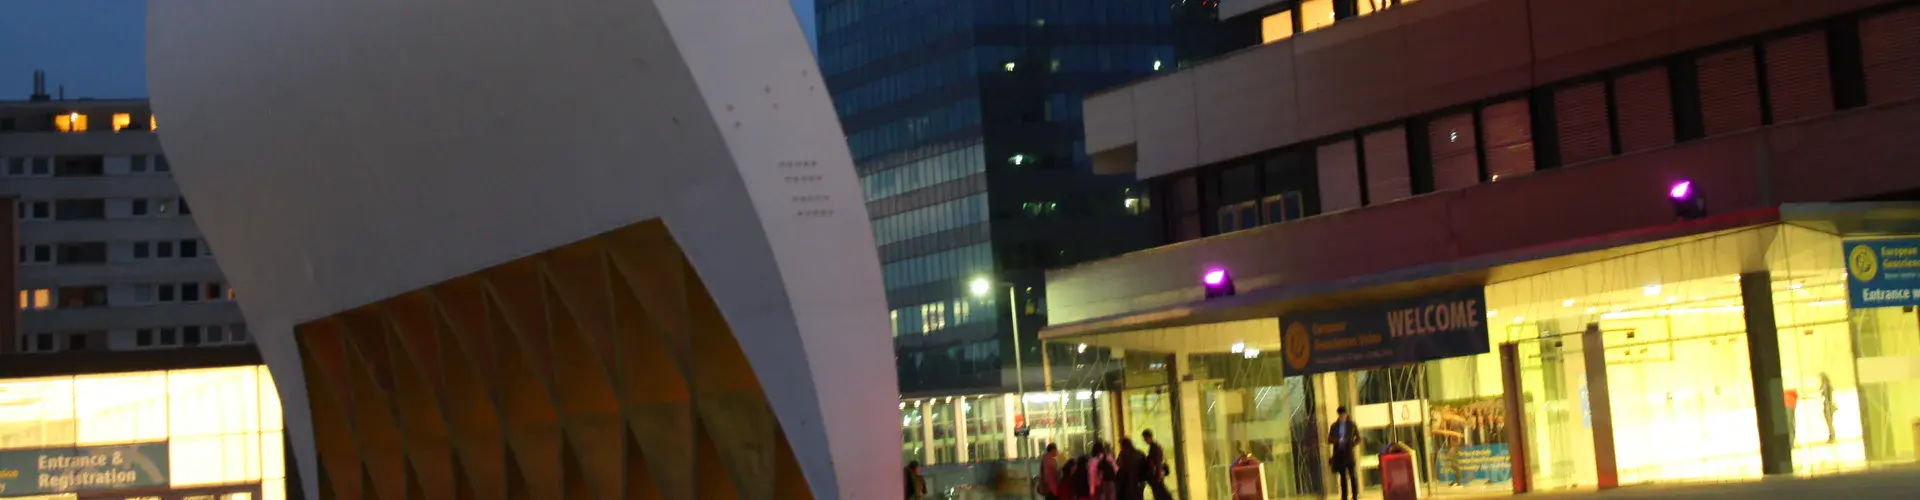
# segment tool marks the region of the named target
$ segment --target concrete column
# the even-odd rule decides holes
[[[1506,416],[1505,435],[1507,439],[1512,477],[1511,485],[1515,494],[1526,493],[1531,490],[1531,472],[1528,466],[1528,455],[1529,451],[1526,440],[1524,397],[1520,368],[1521,361],[1518,352],[1518,344],[1508,343],[1499,346],[1498,351],[1500,359],[1503,390],[1502,399]]]
[[[971,462],[966,413],[973,403],[979,401],[970,402],[963,396],[955,403],[950,403],[952,410],[956,441],[956,453],[957,463],[967,463]]]
[[[1610,489],[1618,486],[1618,472],[1610,405],[1610,394],[1602,333],[1598,323],[1589,323],[1581,339],[1593,444],[1595,458],[1596,484],[1601,489]]]
[[[933,402],[929,399],[925,404],[921,406],[922,428],[922,440],[925,459],[924,465],[931,465],[937,463],[937,453],[933,452],[934,439],[933,422]]]
[[[1761,271],[1741,274],[1741,286],[1750,366],[1763,473],[1767,475],[1789,474],[1793,473],[1791,434],[1785,409],[1778,336],[1773,305],[1770,271]]]
[[[1204,428],[1202,422],[1203,414],[1198,385],[1193,376],[1188,352],[1182,351],[1170,356],[1167,362],[1169,372],[1173,379],[1171,384],[1174,401],[1172,418],[1178,439],[1175,443],[1178,449],[1174,459],[1180,498],[1192,500],[1206,500],[1206,486],[1204,472]]]

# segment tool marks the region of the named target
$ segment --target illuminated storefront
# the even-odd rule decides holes
[[[275,500],[286,498],[286,469],[280,399],[265,366],[250,366],[119,373],[0,380],[0,499]]]
[[[1095,441],[1112,439],[1111,428],[1101,426],[1111,405],[1108,392],[1085,391],[1027,392],[1022,399],[1015,394],[978,395],[907,399],[900,402],[902,447],[902,463],[917,462],[924,465],[945,465],[979,463],[1038,458],[1048,443],[1057,444],[1064,453],[1085,453]],[[1016,430],[1024,425],[1030,432],[1023,438]]]
[[[1262,462],[1268,497],[1315,496],[1334,490],[1325,465],[1324,433],[1336,407],[1348,406],[1366,438],[1360,465],[1363,486],[1378,489],[1377,451],[1388,443],[1406,443],[1419,453],[1417,475],[1426,492],[1439,495],[1756,477],[1771,473],[1817,476],[1915,460],[1913,426],[1920,413],[1920,323],[1915,298],[1880,291],[1864,304],[1861,269],[1869,270],[1880,289],[1920,288],[1920,242],[1884,232],[1852,234],[1827,223],[1774,223],[1578,252],[1271,304],[1236,306],[1273,315],[1262,318],[1073,335],[1046,334],[1053,343],[1092,346],[1070,363],[1112,363],[1112,370],[1055,385],[1125,391],[1111,413],[1122,436],[1168,429],[1187,499],[1228,498],[1227,466],[1243,456]],[[1485,338],[1438,338],[1451,328]],[[1395,316],[1428,305],[1417,319]],[[1336,360],[1322,370],[1310,368],[1325,358]]]

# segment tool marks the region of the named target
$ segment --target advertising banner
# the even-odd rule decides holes
[[[41,495],[96,490],[113,490],[168,485],[168,447],[166,442],[122,445],[71,447],[19,450],[0,450],[0,496]]]
[[[1360,369],[1485,353],[1490,350],[1483,288],[1472,289],[1341,310],[1295,315],[1281,318],[1281,340],[1285,375],[1294,376],[1341,370]]]
[[[1920,238],[1873,240],[1852,240],[1842,243],[1847,266],[1847,281],[1850,304],[1853,309],[1920,305]]]
[[[1483,445],[1454,447],[1439,453],[1435,458],[1436,482],[1443,484],[1482,482],[1500,483],[1512,480],[1512,468],[1507,444],[1487,444]]]

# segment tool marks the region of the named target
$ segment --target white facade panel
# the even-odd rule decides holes
[[[787,4],[779,0],[660,0],[627,2],[470,0],[266,2],[228,1],[158,2],[149,6],[149,82],[174,171],[229,280],[241,293],[248,324],[280,388],[305,491],[318,495],[311,417],[293,331],[295,325],[641,221],[663,219],[737,335],[816,498],[877,499],[900,495],[900,437],[896,428],[898,394],[876,249],[851,158],[814,59]]]

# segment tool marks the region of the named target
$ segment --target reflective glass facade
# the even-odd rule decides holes
[[[909,395],[996,392],[1016,386],[1011,366],[1014,312],[1025,336],[1023,361],[1038,368],[1038,340],[1031,337],[1046,315],[1040,274],[1047,268],[1139,249],[1151,242],[1150,227],[1142,215],[1145,195],[1130,176],[1095,176],[1081,142],[1080,103],[1087,94],[1177,67],[1183,56],[1177,27],[1186,21],[1211,22],[1210,2],[1050,0],[971,2],[953,0],[826,0],[816,4],[820,63],[862,180],[881,255],[900,359],[902,389]],[[974,298],[968,285],[975,280],[991,281],[993,292]],[[1015,302],[1003,299],[1014,288]]]
[[[134,498],[172,498],[187,494],[222,500],[286,498],[287,476],[280,398],[265,366],[232,367],[0,380],[0,482],[5,488],[0,496],[37,495],[52,499],[110,496]],[[92,465],[60,467],[61,457],[100,458]]]

